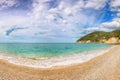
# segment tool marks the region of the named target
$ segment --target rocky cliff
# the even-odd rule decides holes
[[[99,31],[93,32],[84,36],[77,40],[78,43],[102,43],[115,44],[119,44],[120,42],[120,30],[114,30],[116,31],[109,32]]]

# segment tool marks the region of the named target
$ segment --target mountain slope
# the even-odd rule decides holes
[[[81,38],[77,40],[77,42],[82,43],[94,43],[92,42],[97,43],[116,43],[114,44],[119,43],[120,43],[120,30],[114,30],[116,31],[109,32],[99,31],[93,32],[84,36],[85,37],[81,37]]]

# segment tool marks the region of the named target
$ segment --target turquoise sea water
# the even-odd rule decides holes
[[[3,43],[5,44],[1,43],[0,46],[0,51],[5,52],[16,55],[20,55],[26,57],[50,57],[62,55],[68,55],[76,53],[76,54],[86,52],[84,51],[89,51],[105,48],[109,47],[112,45],[102,44],[86,44],[70,43]]]

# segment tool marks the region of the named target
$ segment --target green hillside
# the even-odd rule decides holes
[[[84,42],[89,40],[91,42],[100,42],[100,40],[104,40],[102,39],[106,40],[110,39],[112,37],[116,37],[120,39],[120,30],[114,30],[116,31],[109,32],[99,31],[93,32],[84,36],[85,37],[82,37],[76,41],[79,42],[81,41]]]

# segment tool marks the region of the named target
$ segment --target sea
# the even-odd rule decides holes
[[[64,66],[74,64],[82,63],[87,61],[93,58],[106,52],[110,50],[114,45],[105,44],[89,43],[90,44],[82,43],[0,43],[0,57],[1,59],[5,59],[12,63],[19,65],[32,67],[41,68],[47,68],[60,66]]]

